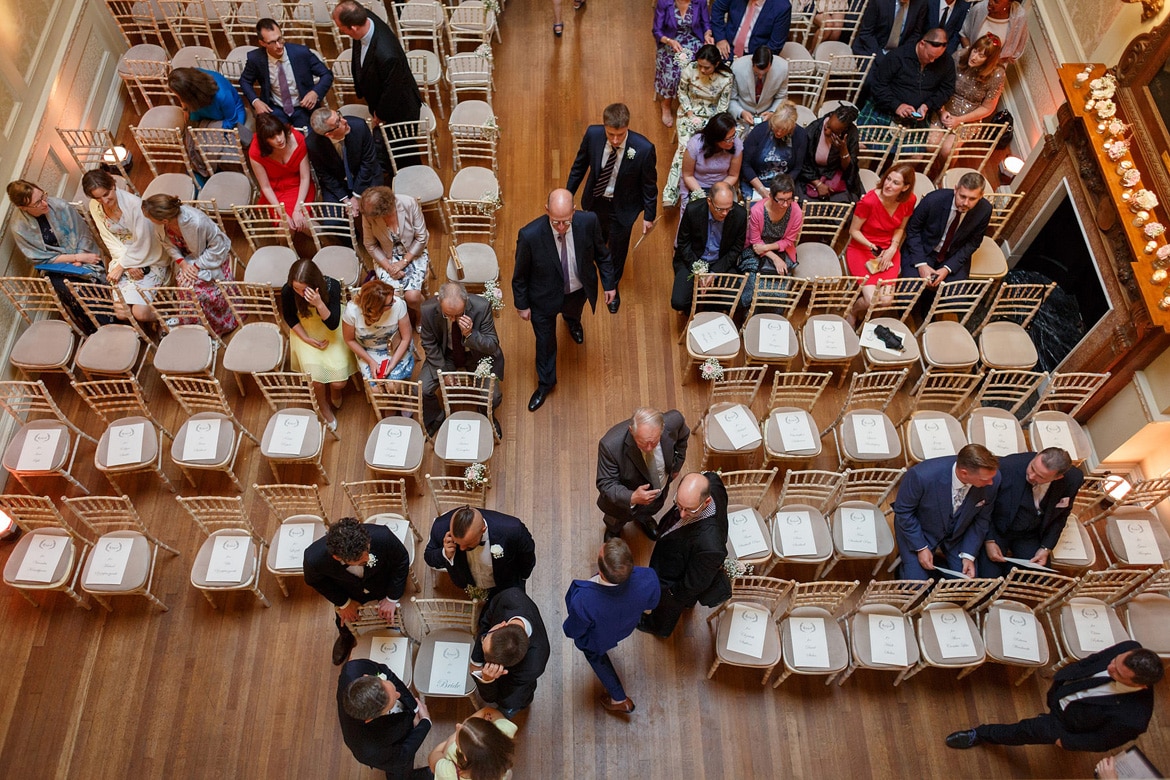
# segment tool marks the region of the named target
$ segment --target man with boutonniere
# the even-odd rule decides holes
[[[488,600],[507,588],[523,588],[535,565],[535,545],[530,532],[518,518],[498,512],[463,505],[435,519],[424,555],[427,565],[434,569],[447,572],[456,587],[486,592]]]
[[[356,518],[348,517],[340,520],[331,527],[323,538],[317,540],[304,551],[304,577],[306,582],[334,605],[339,635],[334,645],[332,659],[335,666],[345,662],[357,639],[347,625],[357,620],[362,605],[376,602],[379,614],[388,623],[393,623],[409,574],[409,558],[406,548],[390,529],[382,525],[361,523]]]
[[[509,719],[532,703],[539,678],[544,671],[551,652],[546,630],[538,608],[521,588],[508,588],[497,593],[480,616],[477,640],[471,654],[472,675],[479,695],[487,705],[496,707]]]
[[[386,665],[367,659],[357,659],[344,664],[338,681],[337,698],[339,719],[344,741],[359,762],[367,766],[385,771],[388,780],[398,780],[432,778],[428,766],[413,768],[415,754],[430,731],[432,724],[425,703],[418,701],[403,682]]]

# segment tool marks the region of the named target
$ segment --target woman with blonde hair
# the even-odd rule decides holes
[[[414,197],[397,194],[388,186],[375,186],[367,189],[361,196],[363,243],[366,250],[374,260],[376,277],[402,292],[409,311],[412,323],[417,323],[420,315],[422,299],[422,286],[429,267],[427,248],[429,237],[419,201]]]
[[[396,296],[394,287],[379,279],[372,279],[363,285],[355,299],[348,303],[342,315],[342,331],[345,342],[357,357],[360,370],[367,381],[378,379],[409,379],[414,369],[414,356],[411,347],[413,333],[405,302]],[[391,352],[392,342],[396,334],[399,339],[397,346]]]

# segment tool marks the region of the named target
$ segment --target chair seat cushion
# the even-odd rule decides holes
[[[19,588],[51,590],[67,584],[76,560],[77,546],[67,532],[60,528],[46,527],[35,529],[21,536],[17,541],[4,566],[3,577],[5,583]],[[64,540],[66,546],[47,582],[17,579],[21,567],[28,556],[37,550],[41,542],[56,541]]]
[[[364,453],[365,464],[374,471],[398,473],[411,473],[417,470],[421,465],[425,450],[425,434],[418,420],[396,416],[383,419],[373,428],[367,440]],[[383,428],[388,428],[396,431],[401,435],[408,432],[409,438],[405,461],[402,466],[392,466],[373,463],[379,437]]]
[[[903,351],[899,353],[873,347],[865,347],[865,359],[870,365],[879,368],[895,367],[917,363],[920,357],[920,349],[911,329],[904,323],[896,319],[882,317],[871,320],[870,324],[884,326],[901,337],[903,345]]]
[[[67,426],[55,420],[35,420],[27,423],[18,430],[5,449],[3,457],[3,465],[9,472],[25,474],[45,474],[59,471],[64,468],[72,439],[71,432]],[[49,467],[35,470],[26,470],[19,468],[21,452],[30,436],[36,439],[44,437],[51,431],[60,431]]]
[[[901,444],[897,431],[889,417],[877,410],[869,409],[861,409],[845,413],[838,427],[843,455],[847,460],[870,462],[883,461],[898,458],[901,454]],[[885,441],[885,450],[878,452],[860,452],[855,425],[881,427]]]
[[[1124,542],[1121,529],[1123,525],[1131,525],[1134,532],[1145,526],[1152,535],[1163,562],[1170,561],[1170,537],[1155,511],[1142,509],[1138,507],[1121,507],[1113,512],[1105,521],[1106,540],[1114,558],[1122,565],[1149,566],[1158,564],[1133,562],[1129,561],[1129,553]],[[1149,526],[1139,525],[1144,520]]]
[[[316,458],[320,452],[323,444],[323,427],[314,411],[310,409],[288,408],[273,414],[267,422],[264,433],[261,439],[261,451],[264,456],[277,461]],[[309,418],[305,434],[298,453],[294,454],[275,454],[270,451],[273,439],[276,433],[276,428],[281,415]]]
[[[1005,611],[1023,613],[1031,613],[1024,604],[1008,600],[998,600],[992,603],[984,619],[984,638],[987,655],[996,660],[1007,664],[1023,666],[1046,666],[1049,662],[1049,646],[1042,623],[1037,618],[1036,625],[1037,645],[1039,652],[1039,661],[1035,662],[1015,657],[1007,657],[1004,652],[1000,613]]]
[[[414,197],[424,204],[437,201],[443,197],[444,191],[443,183],[438,174],[433,168],[425,165],[413,165],[399,169],[394,179],[394,189],[397,194],[408,195]]]
[[[1038,354],[1035,346],[1026,330],[1014,323],[1001,321],[991,323],[984,327],[980,334],[979,347],[983,362],[990,368],[1030,370],[1038,363]]]
[[[143,192],[143,199],[159,194],[171,195],[182,200],[193,200],[195,192],[195,183],[187,174],[175,173],[164,173],[155,177]]]
[[[1005,410],[993,407],[980,407],[971,412],[966,421],[966,434],[969,442],[986,446],[998,457],[1027,451],[1027,445],[1022,428],[1015,416]],[[988,430],[989,426],[994,435],[990,436]]]
[[[276,564],[280,558],[283,545],[281,532],[279,526],[270,543],[269,551],[266,557],[266,566],[270,571],[285,574],[300,573],[303,569],[303,563],[289,568],[277,568]],[[320,517],[313,515],[294,515],[284,520],[280,525],[293,524],[312,524],[312,538],[302,542],[302,546],[306,548],[313,542],[323,537],[326,532],[325,524]],[[299,559],[303,562],[303,556]]]
[[[187,114],[181,107],[174,105],[159,105],[148,109],[138,122],[136,127],[143,128],[167,128],[182,129],[187,125]]]
[[[203,373],[212,369],[215,353],[215,342],[202,324],[174,326],[170,331],[159,343],[153,362],[156,369],[160,374],[182,374]]]
[[[956,322],[939,321],[930,323],[922,333],[920,346],[923,357],[929,365],[939,368],[964,368],[972,366],[979,361],[979,349],[974,339],[964,326]]]
[[[725,663],[746,667],[767,668],[779,663],[781,650],[780,634],[779,627],[767,608],[762,605],[749,602],[738,602],[730,605],[720,614],[716,631],[715,650],[719,659]],[[764,641],[761,656],[755,657],[729,649],[727,645],[733,620],[733,608],[737,606],[748,611],[765,626]]]
[[[1126,619],[1130,635],[1144,647],[1164,656],[1170,652],[1170,598],[1158,593],[1139,593],[1127,604]]]
[[[264,322],[250,322],[245,324],[233,335],[224,352],[223,363],[225,369],[238,373],[256,373],[277,370],[283,363],[285,348],[285,338],[279,326],[274,323]]]
[[[459,275],[453,259],[449,260],[446,273],[448,279],[461,281],[466,284],[481,284],[485,282],[497,280],[499,276],[499,267],[497,255],[489,244],[470,242],[459,244],[456,248],[460,262],[463,267],[463,276]]]
[[[849,662],[849,650],[839,624],[830,612],[818,607],[797,607],[781,622],[781,633],[782,655],[786,667],[798,673],[811,674],[831,674],[844,670]],[[827,641],[828,668],[797,666],[793,663],[793,639],[794,627],[800,620],[820,617],[824,622]]]
[[[1069,453],[1074,464],[1082,462],[1088,458],[1091,453],[1091,444],[1083,427],[1067,414],[1056,411],[1041,411],[1032,415],[1027,432],[1032,451],[1040,451],[1049,446],[1055,446],[1052,442],[1061,429],[1061,424],[1065,425],[1075,445]]]
[[[1079,535],[1085,553],[1083,557],[1075,558],[1060,554],[1060,544],[1050,552],[1049,565],[1055,568],[1066,567],[1072,569],[1082,569],[1091,568],[1096,560],[1096,551],[1091,537],[1088,530],[1079,521],[1075,515],[1070,515],[1066,523],[1066,530],[1071,523],[1075,533]]]
[[[989,236],[984,236],[980,245],[971,256],[969,276],[972,279],[997,279],[1006,276],[1008,269],[1007,261],[1003,251],[997,243]]]
[[[157,429],[149,419],[139,416],[131,416],[115,420],[104,431],[98,443],[95,454],[95,465],[100,470],[132,470],[155,463],[159,454],[159,441]],[[111,467],[107,465],[111,438],[111,430],[116,427],[134,425],[143,424],[143,431],[141,453],[137,462],[123,464]]]
[[[857,335],[841,316],[829,314],[813,315],[808,318],[802,328],[802,347],[807,358],[814,361],[845,362],[850,361],[860,353],[860,343]],[[818,328],[830,327],[830,323],[840,327],[844,343],[844,355],[832,354],[818,350],[817,346],[816,333]]]
[[[762,446],[762,440],[738,448],[734,446],[720,422],[716,420],[715,415],[733,411],[735,422],[742,420],[754,427],[759,427],[750,408],[742,404],[724,402],[712,405],[709,409],[703,424],[704,429],[705,447],[712,452],[719,454],[739,454],[755,452]]]
[[[1106,618],[1112,638],[1108,639],[1108,647],[1130,638],[1116,611],[1098,598],[1075,597],[1060,608],[1060,623],[1064,648],[1068,650],[1070,655],[1079,660],[1091,655],[1096,650],[1083,648],[1076,626],[1076,616],[1079,612],[1088,619]]]
[[[171,457],[174,462],[183,466],[199,468],[215,468],[222,467],[231,460],[236,444],[236,430],[230,418],[215,412],[200,412],[190,417],[179,429],[175,436],[171,449]],[[214,452],[207,457],[190,460],[183,459],[187,436],[194,430],[205,426],[208,420],[220,420]]]
[[[928,613],[933,609],[950,609],[956,606],[942,601],[925,608],[919,619],[918,626],[920,637],[920,647],[923,659],[932,666],[943,667],[958,667],[975,665],[982,662],[987,655],[983,639],[973,619],[967,612],[963,611],[957,616],[965,621],[975,650],[970,656],[944,657],[933,620]]]
[[[474,166],[464,166],[455,174],[449,189],[449,197],[453,200],[475,201],[480,200],[495,200],[499,194],[499,183],[493,171],[489,168]]]
[[[831,533],[835,550],[845,559],[882,558],[893,552],[894,546],[894,538],[884,514],[880,508],[868,502],[860,501],[844,501],[835,508],[831,525]],[[851,521],[864,522],[864,511],[872,512],[874,533],[876,544],[876,552],[872,553],[845,548],[844,529],[847,514]]]
[[[452,109],[449,120],[449,125],[474,125],[481,126],[486,124],[495,117],[493,109],[487,102],[480,100],[462,100]]]
[[[200,191],[200,200],[214,200],[218,210],[230,216],[232,206],[243,206],[252,204],[252,184],[246,175],[238,171],[221,171],[213,174],[206,182]]]
[[[314,255],[313,260],[323,274],[339,281],[344,286],[353,286],[357,284],[360,270],[360,261],[354,249],[345,246],[336,245],[324,247]]]
[[[778,407],[771,411],[765,423],[764,430],[764,438],[767,451],[770,455],[775,456],[794,458],[812,458],[818,456],[821,451],[821,443],[818,428],[815,420],[810,413],[802,409],[794,407]],[[799,423],[802,418],[811,432],[815,446],[811,449],[795,450],[790,450],[785,447],[783,437],[781,433],[781,424],[790,425],[795,425]]]
[[[130,530],[112,531],[102,536],[97,543],[97,547],[107,540],[131,544],[129,557],[120,583],[112,583],[91,582],[91,578],[94,574],[94,564],[98,557],[92,553],[86,561],[81,578],[82,588],[88,592],[105,593],[115,593],[133,591],[142,588],[146,583],[150,573],[152,558],[152,545],[142,533]]]
[[[794,276],[805,279],[814,279],[820,277],[834,277],[841,276],[843,272],[840,260],[836,252],[826,244],[814,242],[799,243],[796,248],[796,257],[798,264],[794,272]]]
[[[248,283],[262,284],[276,288],[282,287],[287,281],[289,270],[298,258],[296,252],[287,246],[265,246],[257,249],[248,261],[244,273],[244,281]]]
[[[191,582],[194,587],[206,589],[233,589],[250,584],[255,574],[257,563],[257,552],[255,542],[247,532],[241,529],[220,529],[211,534],[199,549],[191,569]],[[208,569],[216,541],[219,537],[228,537],[247,547],[244,566],[239,579],[233,582],[207,579]]]
[[[777,314],[756,314],[748,320],[744,327],[743,334],[743,344],[746,354],[755,361],[762,362],[776,362],[789,360],[797,355],[799,351],[799,341],[795,330],[789,322],[787,329],[788,337],[786,346],[781,354],[759,351],[761,329],[768,328],[782,328],[784,323],[788,322],[785,318]]]
[[[955,417],[944,412],[930,411],[920,411],[914,413],[904,426],[904,430],[908,455],[912,461],[917,462],[927,459],[918,423],[925,427],[927,431],[938,435],[940,439],[944,438],[950,442],[951,454],[955,454],[968,443],[961,424]],[[941,451],[931,453],[930,457],[941,457]]]
[[[883,604],[871,604],[861,607],[851,620],[853,652],[860,666],[867,668],[879,668],[896,669],[912,667],[919,662],[919,649],[913,626],[912,621],[894,606]],[[906,650],[907,662],[905,666],[893,665],[875,661],[872,655],[870,627],[870,615],[877,615],[894,623],[900,622],[903,627],[903,639]]]
[[[688,336],[686,341],[689,354],[699,359],[711,357],[726,359],[734,358],[739,353],[740,341],[736,328],[731,318],[724,314],[717,312],[698,312],[687,325]],[[697,326],[701,325],[719,320],[721,329],[728,337],[728,341],[724,344],[705,352],[701,350],[698,343],[690,332]]]
[[[470,665],[462,689],[449,691],[430,691],[430,676],[433,664],[435,647],[436,642],[464,643],[462,644],[473,645],[474,639],[468,631],[455,628],[447,628],[433,631],[425,635],[420,644],[414,665],[415,678],[413,683],[420,694],[431,696],[465,696],[474,689],[474,681],[470,673]]]
[[[169,60],[168,54],[163,47],[153,44],[139,44],[129,48],[119,59],[117,69],[120,76],[127,77],[131,75],[133,70],[127,63],[134,61],[152,61],[165,62]],[[148,9],[145,13],[151,13]]]
[[[789,504],[778,509],[773,521],[772,546],[777,557],[784,560],[807,563],[814,563],[829,559],[833,551],[833,543],[831,533],[822,513],[812,505],[798,504]],[[786,521],[785,514],[804,512],[809,515],[815,552],[799,555],[785,553],[782,541],[781,524]]]
[[[39,370],[67,366],[76,342],[76,334],[67,322],[56,319],[47,319],[34,322],[17,340],[10,353],[9,360],[13,365],[30,370]]]
[[[101,327],[84,341],[78,351],[76,361],[78,367],[84,371],[100,374],[127,374],[131,372],[137,360],[142,343],[138,334],[131,325],[109,324]]]
[[[487,462],[491,458],[494,447],[494,431],[491,421],[483,414],[467,411],[459,411],[453,413],[444,420],[434,438],[433,447],[435,455],[441,460],[452,463],[467,464],[482,462]],[[467,420],[479,420],[479,441],[477,449],[477,458],[468,460],[460,459],[446,459],[447,440],[450,434],[451,426]]]

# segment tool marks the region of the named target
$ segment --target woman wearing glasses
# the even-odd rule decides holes
[[[743,157],[743,143],[736,134],[736,123],[729,112],[721,112],[712,117],[702,131],[691,138],[684,153],[681,172],[681,185],[678,197],[680,208],[685,209],[692,192],[707,191],[717,182],[722,181],[734,188],[738,184]],[[668,199],[671,193],[666,192],[663,199]]]

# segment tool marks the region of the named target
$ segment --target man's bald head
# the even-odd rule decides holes
[[[683,477],[677,490],[675,503],[683,516],[692,517],[702,511],[707,505],[710,499],[710,487],[708,479],[703,473],[693,472]]]

